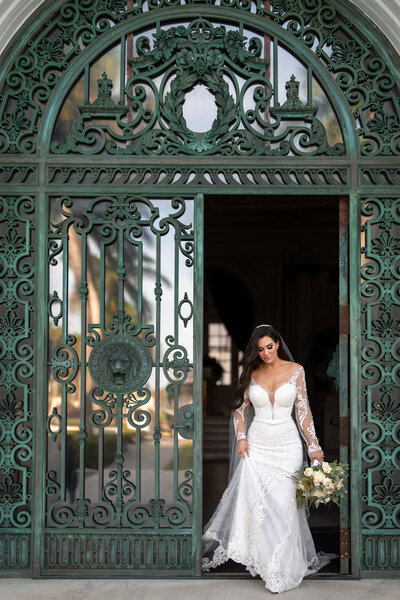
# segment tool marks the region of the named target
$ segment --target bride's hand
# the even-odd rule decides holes
[[[317,460],[321,465],[324,460],[324,454],[322,450],[317,450],[319,451],[311,452],[310,453],[310,457],[311,465],[315,459],[316,460]]]
[[[249,456],[248,445],[248,444],[247,440],[243,439],[244,440],[239,440],[238,445],[238,452],[241,456],[243,459],[246,455]]]

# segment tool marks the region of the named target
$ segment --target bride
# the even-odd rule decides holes
[[[330,556],[316,553],[304,510],[296,508],[295,485],[291,477],[303,464],[303,447],[299,433],[305,440],[311,461],[322,462],[324,455],[317,439],[308,400],[303,366],[294,362],[279,333],[271,325],[259,325],[253,332],[243,357],[243,370],[239,380],[237,396],[234,406],[233,420],[239,459],[217,509],[205,528],[203,539],[204,552],[203,570],[207,571],[231,559],[244,565],[253,576],[259,574],[271,592],[281,592],[298,586],[306,575],[314,573],[329,562]],[[283,351],[290,360],[283,360]],[[295,422],[291,416],[294,407]]]

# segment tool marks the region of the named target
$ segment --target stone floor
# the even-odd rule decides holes
[[[166,580],[65,580],[0,579],[0,600],[53,600],[57,599],[68,600],[264,600],[272,595],[265,589],[261,580],[236,579]],[[320,580],[305,580],[300,587],[284,593],[282,597],[287,600],[400,600],[400,582],[396,580]]]

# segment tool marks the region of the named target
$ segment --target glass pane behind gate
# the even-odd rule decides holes
[[[192,526],[193,464],[193,289],[194,242],[193,237],[194,203],[193,198],[151,199],[118,195],[90,197],[55,197],[50,199],[49,254],[49,346],[48,357],[49,391],[47,427],[46,509],[46,560],[49,567],[77,566],[82,562],[83,544],[90,547],[86,557],[92,567],[191,568],[190,535],[165,537],[161,548],[151,541],[157,532],[188,532]],[[112,538],[96,535],[88,536],[87,528],[104,532],[112,530]],[[85,536],[67,537],[67,532],[78,533],[84,528]],[[132,536],[132,532],[145,532],[148,538]],[[114,553],[109,546],[111,539],[118,547]],[[128,537],[116,539],[115,530]],[[64,541],[56,533],[61,530]]]

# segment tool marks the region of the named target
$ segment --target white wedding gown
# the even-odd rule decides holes
[[[295,485],[291,477],[302,465],[303,456],[302,445],[297,427],[291,416],[294,403],[297,422],[310,451],[320,450],[308,401],[303,367],[299,366],[292,376],[273,393],[269,392],[252,380],[244,404],[234,412],[235,431],[237,439],[248,439],[249,455],[240,461],[216,510],[205,529],[203,537],[204,556],[202,569],[206,571],[231,559],[246,566],[252,575],[259,574],[265,582],[266,588],[273,592],[281,592],[298,586],[306,575],[314,573],[327,564],[333,555],[316,554],[304,509],[297,509],[295,497]],[[254,407],[255,415],[246,437],[246,417],[250,400]]]

